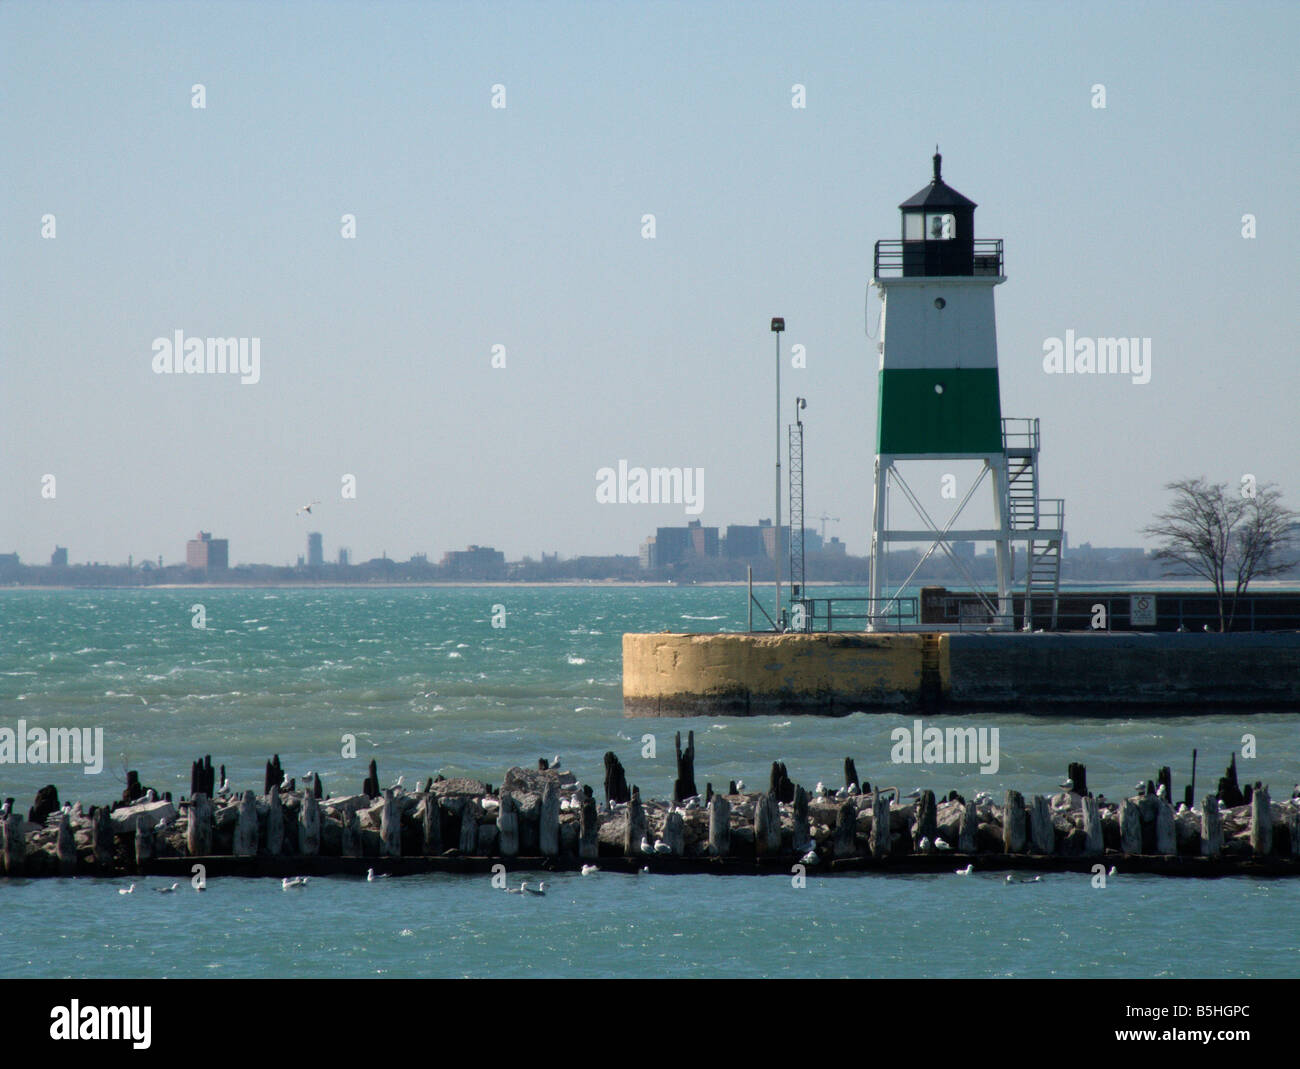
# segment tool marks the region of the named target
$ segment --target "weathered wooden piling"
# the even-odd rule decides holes
[[[1300,858],[1300,809],[1293,807],[1286,818],[1288,827],[1290,846],[1290,854],[1292,858]]]
[[[1043,795],[1035,795],[1032,799],[1029,815],[1029,839],[1031,853],[1049,855],[1055,853],[1055,831],[1051,816],[1049,800]]]
[[[726,797],[716,793],[708,803],[709,825],[709,852],[712,856],[725,857],[730,855],[731,840],[730,831],[730,806]]]
[[[686,851],[684,822],[680,812],[673,810],[666,816],[661,837],[663,842],[669,847],[672,855],[679,857],[684,856]],[[779,823],[778,825],[778,839],[779,837]]]
[[[628,803],[631,799],[631,793],[628,788],[625,771],[616,754],[611,751],[605,754],[604,759],[605,770],[604,783],[605,800],[607,805]]]
[[[637,856],[641,854],[641,845],[647,835],[647,821],[638,790],[634,787],[631,792],[627,807],[623,846],[625,856]]]
[[[1164,786],[1164,797],[1172,804],[1174,800],[1171,770],[1169,766],[1163,766],[1158,772],[1156,781],[1157,789],[1157,793],[1159,793],[1159,787]]]
[[[341,823],[341,856],[347,858],[360,858],[363,854],[359,813],[355,808],[349,807],[344,813]]]
[[[554,778],[548,778],[542,789],[539,819],[539,848],[543,857],[558,857],[560,849],[559,838],[560,792]]]
[[[401,826],[399,809],[393,788],[388,788],[383,791],[383,801],[380,816],[381,856],[390,857],[401,857]],[[473,853],[477,843],[477,833],[475,829],[475,841],[468,852]]]
[[[441,806],[437,795],[431,789],[427,789],[422,800],[422,851],[425,856],[439,856],[442,852],[441,821]],[[499,812],[504,812],[504,792]],[[517,836],[515,842],[517,849]]]
[[[935,796],[932,790],[927,789],[922,792],[916,807],[916,819],[913,831],[913,847],[918,851],[922,849],[921,843],[927,840],[932,850],[934,840],[937,836],[937,817]]]
[[[858,774],[854,760],[850,757],[844,758],[844,774],[845,780],[844,787],[849,788],[856,786],[861,790],[865,791],[865,787],[858,778]]]
[[[187,813],[186,845],[191,856],[209,856],[212,852],[213,812],[210,796],[202,790],[191,795]],[[201,779],[204,773],[200,769],[196,771]]]
[[[258,821],[253,792],[247,789],[239,799],[236,826],[233,839],[232,852],[235,856],[255,856],[258,846]]]
[[[1137,855],[1142,853],[1142,832],[1139,807],[1132,799],[1125,798],[1120,805],[1121,851],[1126,854]]]
[[[590,788],[585,786],[579,814],[579,840],[578,851],[579,857],[585,860],[595,860],[599,854],[599,817],[596,804]]]
[[[36,795],[34,804],[29,810],[28,818],[29,822],[44,826],[48,817],[62,809],[59,801],[57,787],[52,783],[39,789]]]
[[[1217,797],[1222,807],[1227,808],[1233,808],[1245,804],[1246,798],[1240,790],[1234,752],[1230,758],[1230,763],[1223,776],[1218,781]]]
[[[154,857],[155,849],[155,829],[153,825],[142,820],[137,826],[134,837],[135,857],[138,873]]]
[[[1003,848],[1005,853],[1021,853],[1025,850],[1026,836],[1026,817],[1023,796],[1019,791],[1007,790],[1004,797],[1003,824]]]
[[[1085,796],[1088,792],[1086,765],[1076,762],[1070,762],[1067,768],[1067,777],[1072,784],[1073,792]]]
[[[102,871],[112,870],[114,862],[114,836],[111,815],[107,806],[92,807],[91,819],[92,851],[95,865]]]
[[[836,826],[832,835],[832,856],[837,859],[857,856],[856,840],[857,808],[853,799],[847,799],[839,806]],[[886,808],[885,826],[887,841],[889,822]],[[873,825],[873,837],[876,832]]]
[[[688,744],[685,750],[682,749],[680,732],[676,732],[675,741],[676,763],[676,777],[674,781],[672,803],[677,806],[686,799],[698,795],[694,777],[695,748],[693,730],[688,735]]]
[[[973,801],[967,801],[962,812],[959,829],[958,849],[961,854],[972,854],[976,852],[977,841],[976,836],[978,824],[978,815]]]
[[[1091,794],[1082,796],[1082,811],[1085,837],[1084,844],[1084,856],[1098,856],[1104,852],[1104,843],[1101,818],[1100,805]]]
[[[795,855],[801,857],[814,848],[815,844],[810,833],[808,810],[809,797],[806,790],[801,786],[797,786],[794,795],[792,819],[792,848]]]
[[[769,791],[761,794],[756,801],[754,812],[755,851],[757,858],[775,856],[779,853],[781,838],[781,827],[778,803],[775,795]]]
[[[4,871],[7,876],[16,877],[24,875],[26,860],[26,841],[23,818],[18,813],[10,813],[0,826],[3,836]]]
[[[362,791],[370,801],[376,800],[380,795],[380,789],[378,781],[377,764],[373,758],[369,763],[367,776],[363,784]]]
[[[1200,851],[1203,857],[1218,857],[1222,853],[1223,839],[1223,825],[1217,797],[1213,795],[1206,795],[1202,804],[1201,838]]]
[[[60,875],[65,876],[74,875],[77,867],[77,851],[71,825],[70,817],[66,812],[62,812],[59,817],[56,842],[56,851]]]
[[[272,788],[269,794],[263,846],[268,855],[277,856],[283,852],[285,836],[285,817],[283,804],[278,785]]]
[[[518,805],[513,792],[504,788],[499,792],[498,825],[499,832],[498,847],[503,857],[514,857],[518,855],[520,842]]]
[[[263,794],[269,794],[271,787],[280,785],[284,782],[285,778],[279,755],[275,754],[272,759],[266,763]]]
[[[1163,855],[1173,855],[1177,854],[1176,831],[1173,809],[1169,802],[1163,799],[1157,798],[1155,831],[1156,839],[1156,853]]]
[[[872,822],[869,840],[869,848],[872,858],[882,858],[888,856],[891,850],[892,843],[890,822],[890,806],[888,795],[878,792],[872,796]]]
[[[306,792],[299,809],[298,822],[298,835],[299,853],[306,856],[315,856],[319,854],[321,837],[321,816],[320,805],[310,792]]]
[[[476,852],[478,837],[478,823],[483,815],[483,809],[478,799],[466,797],[461,812],[461,823],[458,843],[458,847],[462,854],[472,855]]]
[[[769,790],[775,797],[777,802],[789,804],[793,801],[795,786],[788,776],[788,770],[784,762],[773,762],[770,775]]]
[[[1270,804],[1268,787],[1257,784],[1252,794],[1251,803],[1250,841],[1253,852],[1258,856],[1268,856],[1272,851],[1273,830]]]

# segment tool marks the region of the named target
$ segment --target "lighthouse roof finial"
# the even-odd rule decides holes
[[[933,159],[933,179],[927,186],[899,205],[900,209],[932,209],[960,207],[974,209],[976,204],[946,184],[941,177],[941,157],[936,143],[936,149]]]

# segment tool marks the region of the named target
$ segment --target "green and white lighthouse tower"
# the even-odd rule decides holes
[[[935,150],[932,182],[901,204],[902,239],[876,242],[873,280],[882,302],[879,343],[878,413],[870,584],[872,628],[893,628],[905,615],[884,571],[889,543],[930,542],[922,561],[941,549],[982,596],[985,625],[1013,628],[1013,542],[1027,543],[1024,626],[1031,625],[1034,596],[1050,594],[1053,627],[1058,593],[1063,502],[1038,498],[1038,420],[1004,419],[1001,411],[993,289],[1005,281],[1002,240],[974,238],[975,203],[948,185],[941,176],[941,155]],[[937,524],[899,471],[899,461],[979,461],[983,464],[946,524]],[[952,542],[993,542],[996,561],[997,591],[981,591],[968,562],[953,553]],[[957,528],[955,522],[982,486],[992,492],[992,520],[977,528]],[[889,524],[890,494],[901,495],[924,526],[893,530]],[[913,579],[900,577],[899,591]]]

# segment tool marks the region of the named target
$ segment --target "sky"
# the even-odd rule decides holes
[[[878,298],[869,290],[875,240],[899,237],[898,204],[928,182],[936,143],[947,182],[977,203],[976,236],[1004,238],[1006,283],[995,291],[1003,415],[1041,419],[1043,493],[1064,498],[1070,544],[1138,545],[1175,478],[1273,482],[1300,508],[1296,269],[1299,6],[1293,3],[833,4],[4,3],[0,19],[0,549],[39,564],[60,544],[74,561],[179,560],[198,529],[229,539],[231,563],[292,563],[317,529],[329,560],[345,545],[355,561],[492,544],[508,557],[629,553],[659,525],[752,523],[773,513],[775,353],[769,318],[783,315],[782,426],[805,397],[805,508],[855,553],[868,552],[876,414]],[[1045,344],[1070,330],[1077,336],[1150,338],[1151,381],[1045,372]],[[703,469],[703,508],[598,501],[598,470],[619,465]],[[258,378],[156,372],[154,344],[183,336],[258,339]],[[937,477],[920,490],[942,512]]]

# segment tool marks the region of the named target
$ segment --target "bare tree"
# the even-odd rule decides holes
[[[1230,492],[1226,483],[1210,484],[1204,477],[1171,482],[1165,487],[1175,495],[1171,508],[1155,517],[1156,521],[1142,532],[1162,541],[1153,556],[1166,564],[1166,575],[1195,574],[1209,580],[1216,592],[1220,632],[1231,630],[1238,601],[1252,580],[1285,572],[1297,563],[1291,552],[1298,515],[1283,505],[1276,484],[1255,485],[1253,478],[1243,482],[1239,493]]]

